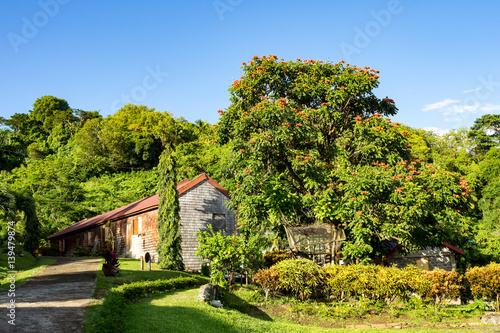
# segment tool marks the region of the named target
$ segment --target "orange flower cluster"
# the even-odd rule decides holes
[[[299,127],[304,126],[301,124],[297,124],[294,126]]]
[[[374,129],[379,131],[384,129],[380,126],[375,126]]]
[[[397,193],[403,193],[401,192],[405,189],[403,187],[399,187],[394,191]]]
[[[239,149],[239,152],[244,152],[246,150],[242,148],[243,149]]]
[[[392,104],[396,104],[395,103],[393,99],[385,98],[382,100],[390,103]]]
[[[256,143],[258,141],[254,140],[251,140],[250,143]]]
[[[333,183],[329,183],[328,182],[327,187],[332,187],[335,185]]]
[[[367,191],[362,191],[360,192],[362,196],[363,195],[370,193]]]
[[[235,80],[233,83],[233,88],[238,88],[239,84],[240,86],[240,81],[239,80]]]
[[[277,102],[279,107],[283,108],[287,105],[285,104],[289,101],[285,98],[279,98]]]
[[[223,110],[219,110],[217,111],[220,116],[221,116],[225,113],[224,112]]]
[[[379,113],[375,113],[373,116],[373,118],[377,119],[383,116],[383,115]]]
[[[246,112],[243,112],[242,115],[244,116],[246,116],[250,113]]]
[[[359,172],[351,172],[351,175],[356,175],[357,177],[358,173]]]
[[[350,198],[351,201],[356,201],[357,199],[353,197],[354,198]]]
[[[355,214],[355,215],[360,216],[362,215],[362,212],[361,211],[357,211]]]
[[[283,121],[282,125],[288,127],[292,126],[291,125],[291,124],[284,122]]]
[[[343,90],[347,89],[343,86],[342,86],[338,89]]]
[[[408,131],[404,130],[401,132],[402,135],[406,137],[410,137],[410,133]]]
[[[244,170],[244,173],[248,174],[249,173],[252,171],[248,170]]]

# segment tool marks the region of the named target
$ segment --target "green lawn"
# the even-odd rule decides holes
[[[325,328],[314,326],[305,326],[286,320],[275,318],[270,318],[264,314],[260,313],[245,314],[233,309],[224,308],[220,309],[210,306],[197,300],[198,288],[186,290],[150,297],[139,302],[128,305],[123,316],[124,323],[126,328],[125,332],[137,332],[146,333],[151,332],[160,333],[164,332],[193,333],[198,332],[202,333],[245,332],[284,332],[288,333],[301,332],[374,332],[372,328],[367,329]],[[467,329],[451,328],[447,330],[442,328],[413,328],[404,328],[404,332],[450,332],[473,332],[471,328]],[[376,332],[394,332],[394,329],[376,329]],[[323,320],[319,320],[315,323],[320,325]]]
[[[235,288],[234,293],[226,293],[223,297],[224,309],[218,309],[197,300],[199,288],[194,288],[150,296],[145,298],[139,299],[125,306],[122,319],[126,332],[156,333],[167,332],[204,332],[284,332],[288,333],[299,332],[373,332],[373,328],[366,329],[338,328],[330,328],[332,320],[338,324],[334,327],[343,327],[350,324],[371,324],[374,318],[368,319],[352,320],[348,318],[341,320],[319,316],[295,316],[293,311],[284,298],[272,301],[276,306],[271,309],[264,306],[262,293],[255,287]],[[86,313],[86,332],[97,332],[93,324],[99,321],[102,307],[102,298],[108,290],[121,284],[144,280],[167,279],[180,276],[195,276],[205,283],[209,280],[202,276],[190,273],[158,270],[156,265],[152,265],[153,272],[140,270],[140,261],[132,259],[120,259],[121,274],[117,277],[104,277],[100,271],[97,278],[95,296],[96,300],[88,306]],[[490,327],[466,327],[462,329],[455,327],[434,327],[417,328],[416,326],[427,324],[445,324],[439,322],[435,323],[429,318],[421,318],[419,314],[418,318],[391,318],[388,322],[404,322],[408,320],[413,323],[413,327],[403,329],[408,332],[461,332],[484,331]],[[395,329],[377,329],[376,332],[393,332]],[[453,320],[443,319],[449,324],[453,324]],[[305,323],[310,326],[301,325],[296,322]],[[465,319],[454,318],[459,322]]]
[[[56,261],[55,259],[49,258],[36,258],[27,252],[23,251],[23,256],[15,256],[15,266],[13,270],[8,267],[8,256],[4,254],[0,255],[0,291],[8,290],[11,282],[7,280],[8,276],[8,271],[12,270],[17,271],[16,278],[16,286],[20,285],[26,281],[32,276],[42,269]]]

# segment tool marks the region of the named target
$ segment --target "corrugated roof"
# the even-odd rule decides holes
[[[52,239],[65,235],[92,228],[93,227],[104,224],[109,221],[118,220],[128,216],[137,214],[137,213],[151,210],[157,208],[159,202],[157,193],[155,195],[142,199],[111,211],[91,218],[80,221],[67,228],[55,233],[47,238]],[[229,198],[229,192],[209,176],[203,173],[191,181],[184,179],[177,184],[177,190],[180,196],[181,195],[201,182],[206,181],[217,189],[224,195]]]

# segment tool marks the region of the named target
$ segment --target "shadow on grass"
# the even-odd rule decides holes
[[[222,291],[221,294],[222,302],[225,308],[229,308],[240,312],[254,318],[261,320],[268,321],[272,321],[272,318],[265,312],[260,309],[256,306],[248,302],[231,292]]]

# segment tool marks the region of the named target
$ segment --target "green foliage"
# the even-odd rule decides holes
[[[287,291],[303,300],[313,297],[317,297],[323,293],[324,283],[325,276],[320,266],[311,260],[305,259],[288,259],[279,262],[273,266],[278,275],[278,282],[277,286],[279,290]]]
[[[184,270],[184,265],[182,258],[180,220],[180,211],[177,187],[175,152],[173,147],[167,147],[161,155],[158,168],[159,174],[159,181],[158,192],[159,196],[158,219],[157,225],[158,231],[158,243],[157,248],[158,256],[158,263],[161,268],[176,270]]]
[[[351,265],[347,266],[335,265],[323,267],[326,277],[326,288],[331,299],[342,302],[349,298],[367,298],[374,301],[392,302],[397,299],[404,300],[410,299],[411,294],[424,295],[428,287],[428,284],[424,277],[422,271],[413,266],[409,266],[403,269],[370,265]]]
[[[91,247],[83,246],[77,246],[73,252],[73,255],[76,257],[89,256],[93,255],[93,252]]]
[[[291,259],[292,257],[291,253],[285,250],[277,250],[273,251],[269,251],[265,253],[264,254],[263,258],[264,262],[264,266],[268,268],[279,262],[287,259]]]
[[[465,274],[465,278],[470,284],[470,289],[473,296],[481,297],[489,301],[495,302],[495,307],[497,312],[500,311],[500,264],[496,263],[489,263],[491,264],[481,267],[474,267],[467,270]]]
[[[262,251],[266,243],[265,239],[259,235],[254,235],[247,238],[243,235],[225,235],[222,231],[214,232],[211,225],[208,225],[208,231],[199,231],[197,234],[197,240],[199,244],[194,255],[200,256],[201,258],[209,261],[211,281],[222,286],[226,286],[229,284],[225,277],[237,272],[247,275],[252,273],[259,269],[262,263]]]
[[[424,273],[425,278],[430,282],[429,288],[427,290],[426,297],[433,300],[435,305],[441,305],[445,304],[447,299],[455,298],[460,296],[460,292],[463,288],[462,281],[462,276],[455,271],[447,271],[440,269],[436,268],[432,271],[428,271]]]
[[[3,222],[0,227],[1,233],[1,240],[7,239],[8,241],[18,245],[16,246],[23,246],[32,256],[39,244],[40,238],[40,224],[36,214],[35,201],[31,196],[23,191],[18,192],[10,190],[5,183],[0,183],[0,222]]]
[[[496,114],[486,114],[475,120],[474,124],[469,131],[468,136],[475,141],[474,153],[478,155],[483,155],[487,153],[492,147],[497,147],[500,142],[500,115]]]
[[[244,76],[230,87],[232,105],[225,111],[220,111],[221,117],[217,131],[219,144],[229,143],[233,147],[234,161],[225,167],[235,173],[231,207],[237,209],[244,229],[254,232],[269,228],[279,233],[284,227],[320,223],[331,223],[346,229],[347,239],[343,246],[343,254],[369,262],[371,256],[378,256],[375,246],[383,240],[395,240],[409,252],[445,239],[451,241],[470,232],[468,216],[461,214],[468,206],[470,189],[454,173],[438,172],[433,165],[412,157],[408,142],[409,132],[383,116],[395,115],[397,110],[392,99],[374,97],[373,90],[379,85],[376,71],[339,63],[314,61],[280,62],[273,56],[260,58],[256,57],[248,64],[243,65]]]

